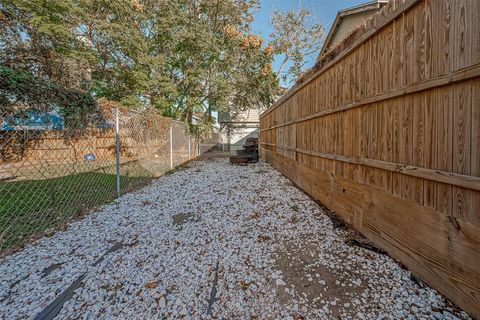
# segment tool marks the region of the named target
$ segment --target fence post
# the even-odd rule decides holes
[[[190,161],[191,157],[191,138],[189,135],[188,140],[188,158]]]
[[[170,169],[173,170],[173,131],[172,133],[173,125],[173,121],[171,121],[170,132],[169,132],[170,150]]]
[[[115,122],[116,142],[116,186],[117,198],[121,197],[120,196],[120,145],[119,124],[119,110],[120,109],[116,108],[115,117]]]

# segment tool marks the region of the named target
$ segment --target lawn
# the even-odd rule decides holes
[[[30,180],[0,183],[0,251],[22,243],[31,235],[45,231],[60,224],[65,221],[97,206],[113,201],[116,196],[116,178],[114,174],[103,172],[88,172],[42,180]],[[134,162],[122,166],[121,187],[123,193],[146,184],[152,179],[150,174]]]

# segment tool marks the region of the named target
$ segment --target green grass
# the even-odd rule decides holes
[[[25,242],[31,235],[43,232],[99,205],[110,202],[116,198],[116,175],[105,172],[86,172],[67,176],[41,180],[31,180],[0,183],[0,251]],[[152,179],[148,173],[136,163],[130,163],[122,167],[121,188],[123,193],[145,185]]]

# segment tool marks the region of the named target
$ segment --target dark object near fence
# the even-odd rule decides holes
[[[230,163],[233,164],[239,164],[246,165],[251,161],[251,157],[247,155],[243,156],[234,156],[230,157]]]
[[[244,145],[242,146],[245,152],[251,153],[258,149],[258,138],[247,138]]]
[[[230,157],[230,163],[233,164],[239,164],[246,165],[249,163],[253,163],[258,162],[258,138],[247,138],[245,143],[243,146],[243,150],[237,152],[237,156],[234,156]]]

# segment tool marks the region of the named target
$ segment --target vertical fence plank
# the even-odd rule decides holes
[[[480,80],[475,80],[472,85],[472,112],[471,121],[472,119],[471,128],[471,175],[473,176],[480,177],[480,108],[478,105],[478,101],[480,101]],[[471,191],[471,202],[470,207],[468,211],[469,215],[469,221],[475,225],[480,226],[480,191]]]
[[[451,172],[453,167],[452,164],[453,158],[452,154],[453,150],[453,96],[451,88],[441,88],[436,90],[437,120],[438,125],[437,130],[437,169],[446,172]],[[439,183],[437,186],[436,209],[442,213],[449,214],[452,212],[453,204],[453,186],[447,184]]]
[[[412,120],[413,98],[412,96],[408,96],[403,99],[402,118],[402,131],[400,147],[400,163],[407,165],[413,165],[413,159],[412,155],[413,145],[413,129]],[[413,190],[414,186],[414,178],[406,175],[401,175],[401,188],[402,198],[408,200],[414,200]]]
[[[414,166],[421,167],[424,165],[424,141],[425,137],[424,128],[424,111],[426,108],[426,97],[424,93],[422,93],[413,95],[413,114],[412,118],[413,140],[413,155],[412,163]],[[424,201],[424,183],[423,179],[418,178],[414,178],[414,183],[413,187],[414,199],[419,205],[423,205]]]
[[[471,147],[470,143],[471,135],[471,103],[471,87],[470,83],[460,84],[455,86],[454,95],[454,102],[453,119],[454,123],[453,142],[453,172],[469,175],[470,173],[470,155]],[[462,188],[455,186],[453,190],[455,203],[454,207],[453,216],[460,218],[467,218],[469,214],[465,211],[469,206],[469,192]]]
[[[426,168],[437,168],[436,158],[437,160],[437,119],[436,115],[437,111],[437,107],[435,97],[435,92],[430,91],[426,93],[426,102],[424,108],[425,129],[424,130],[425,134],[424,147],[424,163],[422,166]],[[437,183],[433,181],[424,180],[424,206],[431,208],[435,208],[436,188]]]
[[[467,5],[470,2],[476,2],[469,0],[457,0],[452,2],[454,3],[453,11],[453,22],[454,26],[453,43],[454,71],[465,67],[471,63],[471,54],[470,50],[473,37],[470,33],[473,25],[471,19],[469,8]]]

